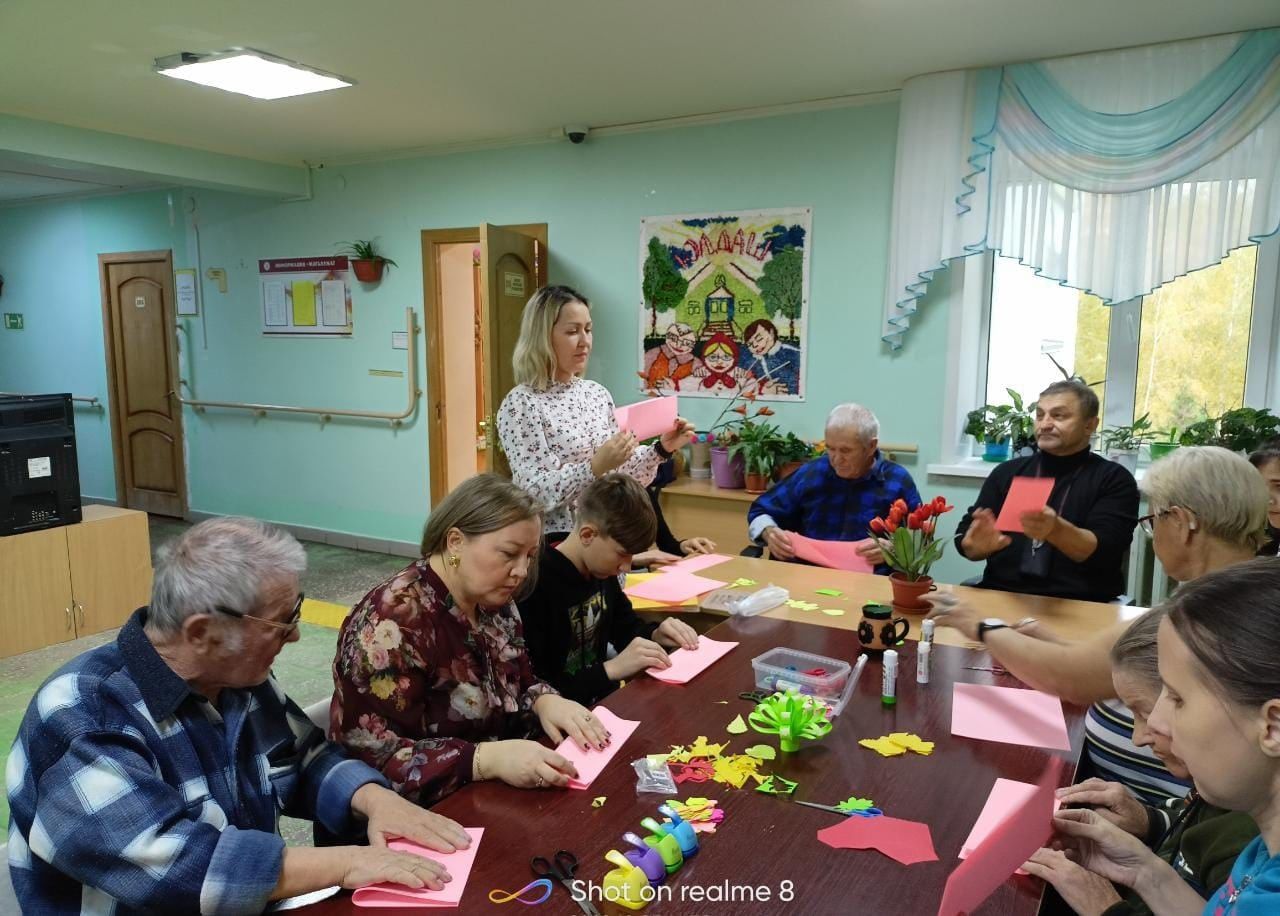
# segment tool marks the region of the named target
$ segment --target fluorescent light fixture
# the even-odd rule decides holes
[[[213,54],[180,53],[155,60],[155,71],[163,75],[265,100],[271,100],[349,87],[353,81],[256,50],[237,48]]]

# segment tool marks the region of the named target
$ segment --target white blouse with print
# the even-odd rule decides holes
[[[499,436],[516,484],[534,496],[543,505],[545,532],[571,532],[577,495],[594,479],[590,458],[601,445],[618,432],[614,401],[606,388],[594,381],[574,377],[568,383],[553,382],[547,390],[539,392],[524,384],[512,389],[503,400],[497,418]],[[652,446],[640,446],[617,470],[647,485],[654,477],[662,460]]]

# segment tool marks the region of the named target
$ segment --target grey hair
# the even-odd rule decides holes
[[[1153,463],[1147,470],[1140,485],[1152,511],[1161,511],[1176,505],[1192,512],[1205,532],[1228,544],[1256,549],[1266,541],[1268,490],[1263,478],[1244,456],[1217,446],[1182,447]]]
[[[214,613],[218,605],[246,613],[253,611],[268,583],[282,576],[302,574],[306,567],[306,552],[291,534],[272,525],[246,517],[226,517],[200,522],[162,550],[157,561],[147,624],[164,633],[176,633],[188,617],[202,613]]]
[[[880,426],[875,414],[867,408],[855,403],[843,403],[833,408],[828,415],[825,426],[826,429],[846,429],[854,432],[862,443],[866,444],[879,436]]]
[[[1110,650],[1110,658],[1113,668],[1120,669],[1142,681],[1146,685],[1159,691],[1162,683],[1158,663],[1158,627],[1168,611],[1165,606],[1160,606],[1149,611],[1134,620],[1119,637]]]

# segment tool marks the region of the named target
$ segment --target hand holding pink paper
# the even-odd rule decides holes
[[[996,528],[1001,531],[1023,533],[1021,515],[1026,512],[1037,512],[1046,508],[1055,483],[1055,478],[1043,478],[1018,476],[1013,478],[1000,512],[996,520]]]
[[[812,539],[797,533],[790,533],[790,538],[795,554],[798,558],[824,567],[848,571],[869,573],[873,572],[872,563],[858,552],[858,548],[867,543],[869,539],[853,542]]]
[[[678,416],[677,396],[652,398],[615,409],[615,416],[620,430],[627,430],[633,433],[637,439],[645,439],[662,435],[672,429]]]
[[[981,846],[1003,821],[1031,799],[1039,789],[1033,784],[998,778],[995,783],[979,816],[957,857],[962,859],[966,858],[976,849]],[[1061,806],[1061,802],[1055,798],[1053,806],[1054,810]],[[1016,873],[1022,875],[1027,873],[1020,869]]]
[[[472,841],[468,848],[449,853],[438,852],[406,839],[391,840],[387,845],[392,850],[410,853],[436,861],[445,867],[452,879],[439,891],[422,888],[413,888],[386,882],[356,889],[351,900],[356,906],[385,908],[390,907],[457,907],[462,897],[480,845],[485,828],[464,828]]]
[[[572,738],[565,738],[555,750],[570,761],[578,771],[578,777],[569,781],[568,787],[572,789],[586,789],[609,763],[638,727],[640,722],[621,718],[603,706],[597,706],[591,711],[610,734],[611,741],[603,750],[594,748],[582,750]]]
[[[665,669],[649,668],[646,672],[656,679],[673,684],[684,684],[691,680],[738,645],[737,641],[733,642],[712,640],[705,636],[700,636],[696,650],[674,649],[669,656],[672,665]]]

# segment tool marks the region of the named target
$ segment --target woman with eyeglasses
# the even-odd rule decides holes
[[[958,603],[952,594],[934,593],[932,617],[941,625],[951,626],[985,645],[995,661],[1030,686],[1078,705],[1092,705],[1086,723],[1086,768],[1095,776],[1125,785],[1147,804],[1157,805],[1186,793],[1188,783],[1171,775],[1149,748],[1137,748],[1132,743],[1133,715],[1115,696],[1109,652],[1128,624],[1120,621],[1085,641],[1065,642],[1035,620],[1016,625],[986,620],[977,609]],[[1243,456],[1218,447],[1184,447],[1150,465],[1140,483],[1150,511],[1138,523],[1152,539],[1155,554],[1170,577],[1182,583],[1253,558],[1265,535],[1268,498],[1262,478]]]
[[[494,779],[522,788],[565,787],[577,773],[569,759],[533,739],[544,733],[557,744],[567,735],[582,748],[606,746],[610,735],[596,716],[534,676],[515,602],[532,587],[542,540],[542,524],[536,500],[511,482],[490,473],[465,480],[434,508],[424,530],[421,558],[368,592],[341,625],[334,667],[335,693],[332,701],[330,734],[350,752],[384,774],[398,793],[427,806],[471,781]]]

